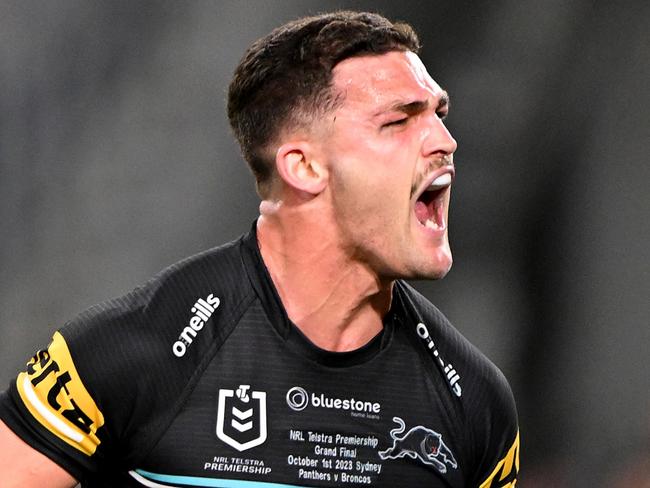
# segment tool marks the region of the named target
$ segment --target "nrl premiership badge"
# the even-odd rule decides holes
[[[241,452],[264,443],[267,438],[266,392],[250,391],[250,385],[240,385],[236,390],[220,389],[219,393],[216,432],[218,438],[230,446]]]

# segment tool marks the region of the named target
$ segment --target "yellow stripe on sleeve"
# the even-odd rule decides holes
[[[24,405],[38,422],[63,441],[87,455],[93,455],[101,441],[96,435],[97,431],[104,423],[103,415],[86,389],[76,369],[64,338],[60,333],[56,332],[47,350],[40,351],[27,363],[27,371],[19,374],[17,380],[17,388]]]
[[[506,454],[497,464],[493,471],[483,483],[481,483],[479,488],[514,488],[517,481],[517,475],[519,471],[519,453],[520,437],[518,432],[512,445]]]

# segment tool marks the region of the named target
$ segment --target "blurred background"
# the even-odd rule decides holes
[[[627,2],[507,0],[490,2],[434,1],[163,1],[12,0],[0,2],[0,390],[5,388],[35,350],[47,344],[54,329],[89,305],[126,292],[172,262],[247,232],[259,204],[251,177],[230,134],[223,104],[231,73],[249,43],[280,24],[296,17],[338,8],[372,10],[412,24],[421,35],[423,59],[433,77],[452,94],[452,111],[447,124],[459,143],[450,225],[455,264],[449,276],[440,282],[416,283],[462,332],[506,372],[518,401],[522,439],[521,487],[650,487],[650,148],[650,3]]]

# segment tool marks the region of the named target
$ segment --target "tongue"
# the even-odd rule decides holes
[[[418,221],[424,225],[429,217],[429,210],[426,204],[420,200],[415,203],[415,214]]]

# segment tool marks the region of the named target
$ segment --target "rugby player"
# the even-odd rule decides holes
[[[419,40],[411,27],[374,14],[343,11],[294,20],[252,44],[237,67],[229,89],[227,116],[255,177],[261,202],[259,218],[241,239],[178,262],[127,295],[93,307],[61,327],[47,348],[38,351],[0,399],[0,468],[3,486],[42,487],[174,486],[277,487],[319,486],[434,487],[514,487],[519,466],[519,437],[515,405],[510,388],[500,371],[462,336],[433,305],[402,280],[443,278],[453,263],[448,237],[448,209],[456,171],[453,157],[458,145],[443,122],[450,109],[449,94],[434,81],[418,56]]]

